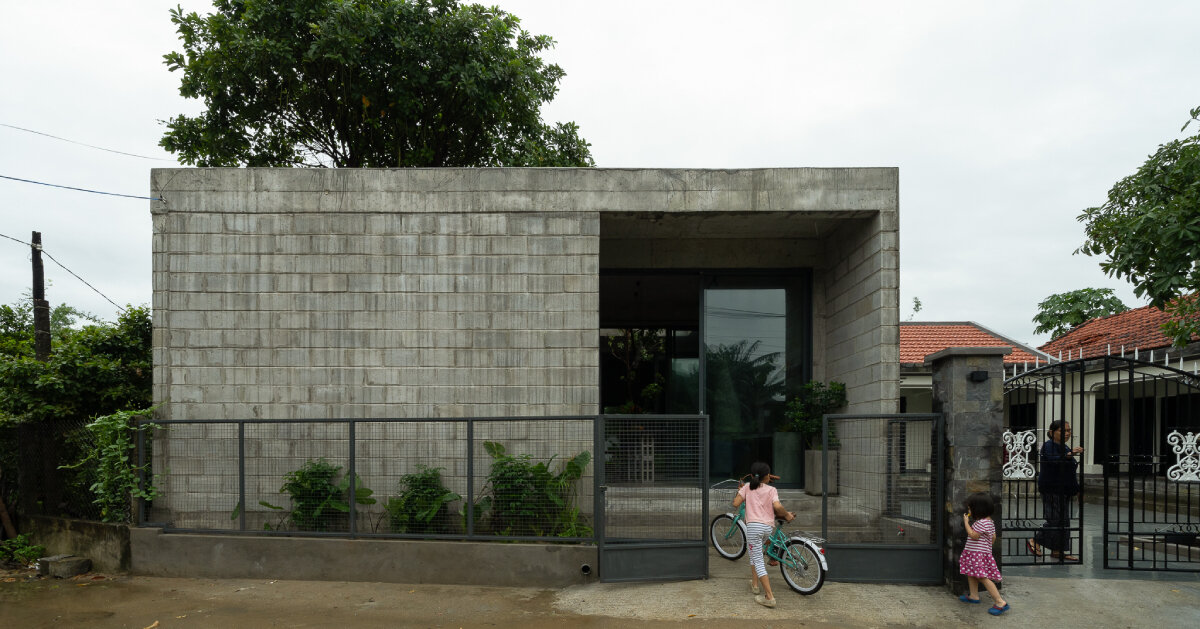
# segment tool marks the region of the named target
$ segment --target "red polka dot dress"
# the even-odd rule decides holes
[[[1000,582],[1002,578],[992,552],[992,543],[995,536],[995,525],[989,517],[971,523],[971,527],[979,534],[979,538],[972,540],[969,535],[960,558],[959,565],[961,574],[978,578],[985,578],[995,582]]]

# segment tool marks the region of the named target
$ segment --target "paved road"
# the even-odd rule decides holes
[[[954,627],[993,623],[1010,626],[1046,625],[1048,618],[1070,619],[1069,625],[1093,628],[1155,627],[1196,629],[1200,624],[1200,581],[1068,578],[1044,576],[1009,576],[1004,590],[1013,609],[997,619],[986,615],[987,605],[962,605],[942,587],[829,583],[815,596],[803,597],[779,589],[779,607],[770,610],[755,604],[747,586],[748,567],[742,562],[729,562],[713,557],[710,580],[655,584],[590,584],[557,590],[433,585],[292,581],[181,579],[96,575],[67,580],[27,580],[10,574],[11,582],[0,582],[0,628],[77,627],[155,629],[178,627],[339,627],[518,627],[526,629],[557,627],[614,628],[632,626],[656,628],[714,627]]]

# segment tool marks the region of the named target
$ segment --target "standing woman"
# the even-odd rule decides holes
[[[778,491],[769,484],[771,480],[770,467],[764,462],[755,462],[750,469],[751,483],[741,484],[733,502],[735,509],[745,503],[746,509],[747,554],[750,560],[752,573],[751,590],[755,595],[756,602],[770,608],[776,607],[776,603],[767,574],[763,552],[764,542],[773,530],[776,516],[789,522],[794,519],[795,514],[786,510],[779,501]]]
[[[1049,426],[1048,433],[1050,438],[1043,445],[1040,452],[1040,473],[1038,479],[1038,487],[1042,500],[1045,523],[1027,543],[1027,548],[1033,555],[1041,557],[1045,548],[1050,548],[1052,557],[1070,561],[1079,561],[1077,556],[1066,554],[1071,548],[1066,529],[1070,526],[1071,510],[1071,498],[1079,493],[1077,471],[1077,458],[1083,451],[1082,447],[1069,447],[1072,431],[1070,424],[1062,420],[1055,420]]]

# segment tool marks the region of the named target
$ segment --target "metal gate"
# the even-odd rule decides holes
[[[820,466],[815,469],[817,493],[821,500],[821,536],[827,539],[826,552],[830,559],[830,580],[858,582],[939,583],[944,580],[942,561],[944,533],[942,512],[944,497],[944,420],[942,414],[889,414],[855,415],[825,415]]]
[[[1109,569],[1200,571],[1200,545],[1196,545],[1200,526],[1200,460],[1195,441],[1200,429],[1200,378],[1162,362],[1110,356],[1056,363],[1017,374],[1005,380],[1005,454],[1001,549],[1006,565],[1047,565],[1084,563],[1084,553],[1098,546],[1104,557],[1090,560]],[[1087,543],[1085,519],[1088,510],[1102,523],[1102,543],[1094,545]],[[1064,457],[1059,455],[1078,447],[1084,450]]]
[[[699,579],[708,577],[708,554],[706,537],[708,498],[707,484],[708,416],[626,415],[605,415],[596,422],[596,449],[604,454],[595,465],[597,529],[600,580],[607,582]]]

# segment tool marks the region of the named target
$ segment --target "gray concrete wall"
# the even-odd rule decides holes
[[[452,417],[589,415],[599,411],[598,274],[602,257],[611,266],[666,268],[815,268],[815,370],[819,379],[847,381],[852,412],[894,411],[897,392],[897,169],[800,169],[737,170],[565,169],[157,169],[152,172],[154,319],[154,398],[160,419],[448,418]],[[164,491],[155,508],[222,519],[236,507],[229,487],[236,460],[206,432],[187,441],[168,435],[153,445]],[[278,441],[264,452],[272,464],[260,483],[265,489],[308,458],[345,456],[335,436]],[[390,462],[405,460],[402,452],[385,449],[376,455]],[[371,486],[381,494],[396,476],[392,473]],[[558,448],[560,457],[579,451],[573,441]],[[601,223],[616,227],[601,237]]]
[[[30,534],[32,542],[45,547],[47,556],[63,554],[91,559],[93,570],[101,572],[124,572],[129,570],[131,560],[130,529],[127,525],[86,521],[37,515],[22,517],[19,522],[20,530]]]
[[[155,528],[132,529],[132,573],[150,576],[204,578],[246,578],[540,587],[560,587],[597,580],[597,551],[595,546],[479,543],[396,540],[221,536],[166,534]],[[590,567],[590,575],[583,574],[583,565]]]
[[[894,177],[889,186],[882,180],[878,184],[892,193],[890,206],[867,218],[843,223],[828,241],[824,265],[815,272],[814,285],[817,293],[814,334],[817,338],[814,364],[817,379],[847,383],[848,413],[893,413],[898,411],[899,389],[899,300],[898,187]]]

